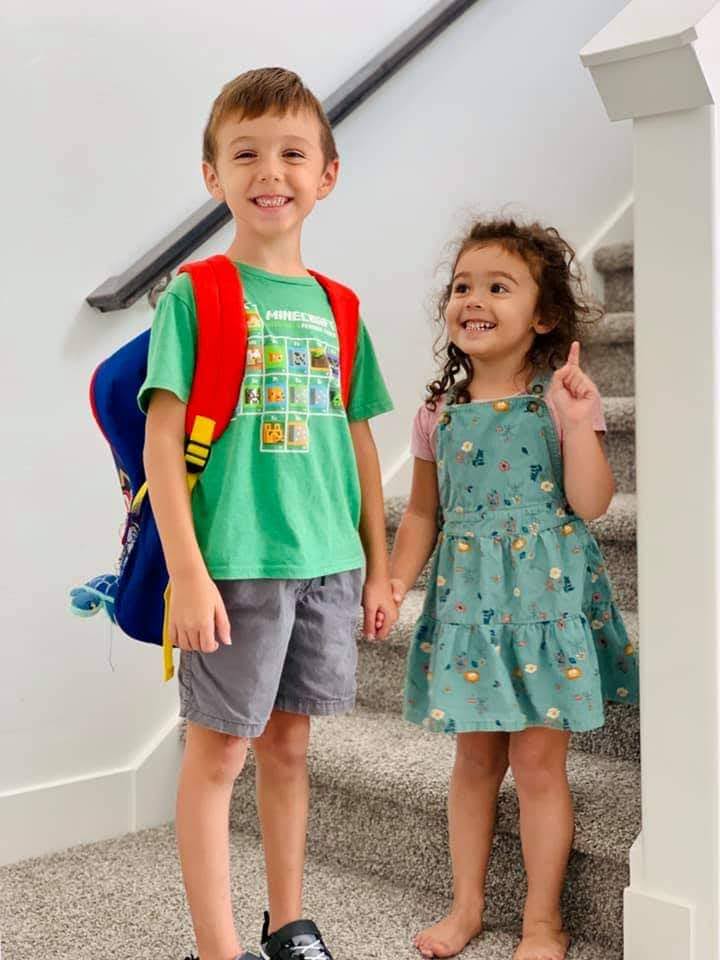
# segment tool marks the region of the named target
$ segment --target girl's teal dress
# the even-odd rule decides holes
[[[437,467],[442,523],[423,611],[417,624],[409,656],[404,698],[404,717],[431,730],[449,733],[473,731],[518,731],[534,725],[569,731],[586,731],[604,724],[604,700],[633,703],[638,699],[638,659],[615,604],[603,557],[585,523],[574,515],[564,495],[560,443],[544,396],[548,379],[535,380],[529,393],[496,401],[456,404],[450,396],[437,428]]]

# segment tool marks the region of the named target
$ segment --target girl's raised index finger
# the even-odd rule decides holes
[[[567,360],[567,364],[570,365],[579,366],[580,346],[579,341],[573,341],[571,345]]]

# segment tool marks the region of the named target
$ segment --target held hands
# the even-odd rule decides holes
[[[216,585],[207,573],[202,572],[185,579],[172,581],[170,604],[170,633],[172,644],[182,650],[211,653],[219,649],[220,643],[231,645],[230,625],[223,601]]]
[[[599,398],[599,392],[590,377],[581,370],[579,362],[580,346],[579,341],[574,341],[571,345],[566,363],[554,373],[551,385],[552,396],[562,427],[566,431],[587,422],[591,423]]]
[[[408,588],[402,580],[397,578],[390,578],[390,584],[393,594],[393,598],[398,608],[399,609],[403,602],[408,591]]]
[[[385,640],[398,619],[398,607],[390,581],[386,578],[368,578],[365,583],[362,602],[364,613],[363,633],[366,639],[375,642]]]

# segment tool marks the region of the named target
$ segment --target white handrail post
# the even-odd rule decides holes
[[[720,406],[718,320],[720,209],[717,190],[718,124],[716,107],[720,94],[709,60],[720,48],[720,20],[710,0],[633,0],[582,52],[611,120],[632,119],[634,144],[636,372],[639,605],[641,685],[642,831],[631,851],[631,882],[625,893],[625,960],[720,960],[718,917],[718,816],[719,738],[718,599],[720,541],[718,433]]]

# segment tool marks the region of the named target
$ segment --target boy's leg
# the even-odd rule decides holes
[[[190,722],[178,796],[177,833],[186,887],[201,960],[235,960],[239,953],[231,912],[229,870],[229,810],[233,784],[244,764],[248,741],[261,735],[272,713],[293,624],[298,581],[262,580],[217,581],[230,620],[233,642],[231,646],[220,645],[213,654],[182,651],[178,679],[182,715]]]
[[[299,918],[302,912],[302,890],[309,801],[309,785],[307,767],[307,753],[310,729],[310,716],[275,710],[263,734],[253,742],[257,768],[257,789],[258,811],[261,825],[266,866],[271,932]]]
[[[345,713],[352,709],[355,699],[357,655],[354,630],[359,614],[363,579],[362,570],[351,570],[305,581],[297,596],[294,622],[272,717],[264,734],[254,742],[258,771],[258,800],[265,844],[270,902],[270,933],[277,931],[302,917],[302,885],[309,800],[307,757],[311,716],[325,716]]]
[[[528,894],[523,917],[523,937],[514,960],[528,960],[537,956],[551,960],[563,960],[570,940],[562,925],[561,897],[574,831],[573,805],[567,779],[566,762],[570,734],[564,731],[535,727],[511,734],[509,754],[520,805],[520,829],[523,854],[528,881]]]
[[[498,792],[508,766],[509,734],[499,732],[470,732],[458,734],[455,761],[451,779],[448,806],[448,814],[453,875],[453,903],[449,915],[438,923],[418,934],[413,942],[424,956],[449,957],[459,954],[469,941],[481,932],[485,898],[485,883],[494,830]]]
[[[234,782],[244,766],[248,741],[196,725],[188,721],[186,743],[177,796],[176,833],[184,881],[199,953],[201,960],[234,960],[241,952],[234,924],[230,892],[228,823],[230,799]]]

